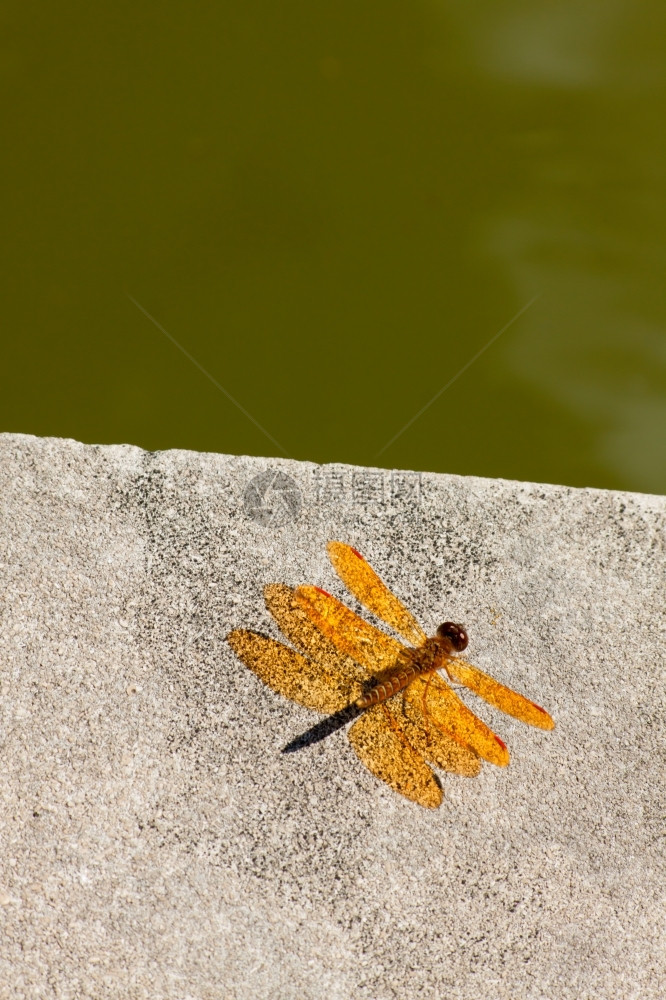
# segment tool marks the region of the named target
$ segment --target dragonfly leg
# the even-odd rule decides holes
[[[381,706],[389,726],[398,737],[403,744],[411,750],[414,749],[400,726],[396,721],[391,712],[387,707],[385,702],[381,702]]]
[[[448,680],[452,683],[456,684],[456,679],[452,675],[448,667],[448,660],[446,660],[439,666],[443,667],[447,674]]]
[[[427,696],[429,687],[435,672],[434,670],[429,672],[427,681],[424,688],[422,696],[422,712],[426,725],[426,733],[430,736],[429,714],[427,708]]]

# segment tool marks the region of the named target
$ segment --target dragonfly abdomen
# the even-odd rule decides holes
[[[403,689],[417,676],[423,672],[423,667],[416,665],[408,665],[372,688],[355,702],[358,708],[366,708],[387,700],[393,695]]]

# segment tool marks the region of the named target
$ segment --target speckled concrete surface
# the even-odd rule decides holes
[[[0,815],[0,996],[4,998],[172,998],[180,1000],[382,1000],[417,997],[456,1000],[644,1000],[666,996],[664,873],[664,498],[449,476],[415,475],[183,452],[151,454],[132,447],[90,447],[69,441],[0,436],[2,803]],[[445,802],[433,813],[403,800],[363,768],[342,732],[289,756],[279,750],[319,717],[271,692],[235,658],[224,640],[230,629],[245,625],[278,637],[260,594],[264,582],[314,583],[343,596],[326,556],[325,542],[332,537],[359,547],[430,631],[444,618],[466,622],[471,638],[468,659],[545,706],[558,722],[553,733],[534,731],[487,708],[480,712],[513,751],[509,769],[486,766],[476,780],[442,774]]]

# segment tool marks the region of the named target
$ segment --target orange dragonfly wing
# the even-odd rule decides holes
[[[349,591],[372,612],[415,646],[419,646],[428,638],[413,616],[402,603],[387,587],[360,553],[349,545],[336,541],[330,541],[327,546],[330,559],[334,569]]]
[[[482,720],[477,717],[438,674],[433,672],[418,676],[408,686],[405,693],[406,711],[414,718],[423,720],[425,725],[441,731],[489,762],[499,766],[506,766],[509,762],[509,753],[505,745]]]
[[[412,746],[391,715],[386,705],[378,704],[365,711],[350,729],[348,734],[351,745],[362,762],[373,774],[396,791],[424,807],[436,808],[441,804],[443,792],[431,769],[418,751]]]
[[[294,650],[278,642],[248,630],[236,630],[227,637],[229,643],[241,660],[272,689],[298,703],[326,714],[333,714],[355,701],[363,690],[364,672],[347,657],[340,654],[337,648],[316,627],[295,598],[293,589],[283,584],[269,584],[264,589],[264,597],[267,608],[283,634],[300,652]]]
[[[399,660],[409,655],[408,650],[399,642],[369,624],[331,595],[316,586],[306,585],[297,587],[294,592],[297,601],[318,629],[343,653],[349,656],[366,669],[367,673],[372,676],[391,670]]]
[[[280,694],[306,707],[325,714],[333,714],[345,708],[359,696],[363,686],[334,662],[311,660],[274,639],[268,638],[252,631],[242,629],[233,631],[227,636],[227,640],[239,659],[268,686]]]
[[[457,657],[451,657],[447,662],[446,666],[450,676],[486,701],[505,713],[533,726],[546,730],[553,730],[555,723],[551,716],[543,709],[525,697],[513,691],[471,664]]]
[[[293,588],[283,584],[269,584],[264,587],[264,599],[267,608],[283,635],[302,653],[309,658],[329,665],[334,664],[361,682],[365,679],[365,672],[347,655],[341,652],[316,626],[297,600]]]
[[[410,694],[408,688],[404,698],[401,691],[386,702],[387,709],[391,711],[412,746],[429,762],[447,772],[467,777],[475,777],[481,772],[481,762],[477,753],[469,747],[464,745],[439,727],[431,724],[424,716],[421,707],[414,709],[409,702]]]

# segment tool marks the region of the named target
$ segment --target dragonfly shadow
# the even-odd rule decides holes
[[[324,719],[299,736],[293,739],[282,749],[281,753],[292,753],[310,746],[314,745],[345,726],[349,722],[357,718],[364,711],[355,705],[351,704]]]

